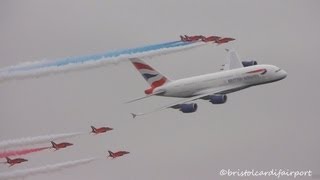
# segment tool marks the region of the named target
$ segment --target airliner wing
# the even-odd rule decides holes
[[[155,95],[156,94],[152,94],[148,95],[141,97],[130,100],[124,103],[130,103],[144,99]]]
[[[152,96],[159,95],[163,94],[165,91],[161,91],[151,94],[141,97],[135,99],[125,102],[126,103],[130,103],[144,99]]]
[[[237,53],[233,50],[226,49],[227,53],[228,51],[227,64],[225,64],[223,70],[228,70],[232,69],[241,68],[243,67],[243,65]]]
[[[230,86],[209,90],[198,95],[185,99],[181,100],[165,106],[161,107],[145,113],[131,113],[134,119],[136,116],[140,116],[163,110],[169,108],[179,109],[181,104],[187,103],[198,99],[206,99],[206,97],[214,94],[225,93],[233,92],[240,89],[246,88],[246,86],[240,85],[242,86],[236,86],[230,87]]]
[[[161,107],[145,113],[131,113],[134,119],[136,116],[140,116],[148,114],[159,111],[169,108],[179,109],[180,104],[182,104],[192,101],[199,99],[203,97],[205,97],[212,94],[212,92],[210,92],[210,93],[198,95],[193,97],[181,100],[165,106]]]

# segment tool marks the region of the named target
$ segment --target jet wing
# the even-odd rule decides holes
[[[226,93],[237,91],[237,90],[246,88],[247,86],[240,85],[238,86],[229,86],[220,88],[216,88],[211,90],[207,90],[207,91],[195,96],[185,99],[181,100],[165,106],[161,107],[145,113],[131,113],[134,119],[136,116],[140,116],[163,110],[168,108],[179,109],[181,104],[182,104],[193,101],[199,99],[205,99],[203,100],[209,99],[205,97],[215,94]]]
[[[158,91],[158,92],[141,97],[137,98],[136,98],[132,100],[125,102],[126,103],[130,103],[144,99],[149,97],[157,95],[160,95],[166,92],[164,91]]]
[[[227,53],[228,51],[227,64],[225,64],[223,70],[228,70],[232,69],[241,68],[243,67],[242,63],[237,53],[233,50],[226,49]]]

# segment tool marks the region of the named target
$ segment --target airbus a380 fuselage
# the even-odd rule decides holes
[[[226,87],[225,94],[233,92],[256,85],[270,83],[283,79],[288,75],[285,71],[275,66],[271,65],[256,65],[247,67],[229,70],[213,73],[192,77],[182,79],[173,81],[156,88],[153,91],[153,93],[157,94],[157,92],[164,92],[158,94],[162,96],[175,97],[180,97],[184,98],[191,97],[210,92],[210,91],[218,88],[225,89],[222,87]]]
[[[136,58],[130,60],[135,67],[149,84],[149,88],[145,90],[146,96],[136,99],[131,102],[156,95],[157,96],[177,97],[186,99],[161,107],[158,109],[145,113],[136,114],[132,113],[133,117],[140,115],[144,115],[152,112],[168,108],[178,109],[184,113],[191,113],[197,110],[197,103],[187,103],[199,99],[208,100],[213,104],[224,104],[227,100],[227,96],[226,94],[241,90],[249,87],[278,81],[285,78],[287,74],[285,71],[273,65],[257,65],[257,61],[241,61],[236,52],[228,50],[228,62],[224,66],[223,71],[197,76],[172,81],[141,60]]]

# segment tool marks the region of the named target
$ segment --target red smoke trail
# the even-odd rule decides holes
[[[15,150],[10,150],[2,152],[0,152],[0,158],[2,158],[14,156],[26,155],[27,154],[41,151],[47,149],[51,148],[49,147],[44,147],[40,148],[33,148],[29,149]]]
[[[72,161],[65,162],[56,164],[46,165],[34,168],[18,170],[9,172],[1,172],[0,175],[0,180],[19,179],[24,179],[30,176],[41,174],[49,173],[52,172],[56,172],[60,170],[64,170],[64,169],[73,167],[89,163],[93,161],[98,160],[97,158],[87,158],[89,159],[84,159]]]

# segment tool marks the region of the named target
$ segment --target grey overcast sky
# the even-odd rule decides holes
[[[273,169],[312,170],[314,174],[320,174],[319,115],[320,88],[319,81],[320,13],[318,0],[267,0],[263,1],[249,0],[215,0],[183,1],[161,0],[156,1],[144,0],[129,1],[121,0],[96,1],[74,0],[58,0],[54,1],[32,0],[25,1],[11,0],[1,0],[0,5],[0,68],[24,62],[98,53],[123,48],[127,48],[174,40],[181,34],[195,34],[229,36],[236,38],[235,42],[221,46],[210,46],[180,53],[154,58],[146,61],[171,78],[176,79],[218,71],[227,58],[224,48],[234,48],[243,59],[254,59],[263,64],[273,64],[288,71],[288,77],[282,81],[271,84],[255,87],[228,95],[228,102],[223,105],[212,105],[208,102],[198,101],[199,108],[197,112],[192,114],[183,114],[174,110],[166,110],[133,120],[129,113],[147,111],[177,100],[175,99],[156,97],[128,105],[123,102],[141,96],[147,85],[129,63],[39,78],[0,83],[0,140],[47,134],[81,131],[89,131],[89,125],[112,126],[115,130],[107,134],[95,137],[87,135],[69,139],[76,146],[53,153],[48,151],[26,156],[30,161],[22,165],[8,169],[5,165],[0,165],[0,172],[34,167],[90,157],[105,157],[108,150],[126,150],[132,152],[128,156],[115,160],[104,159],[82,166],[54,173],[26,178],[34,180],[49,179],[113,179],[162,180],[229,179],[218,176],[221,169],[245,169],[268,170]],[[270,179],[258,177],[254,179]]]

